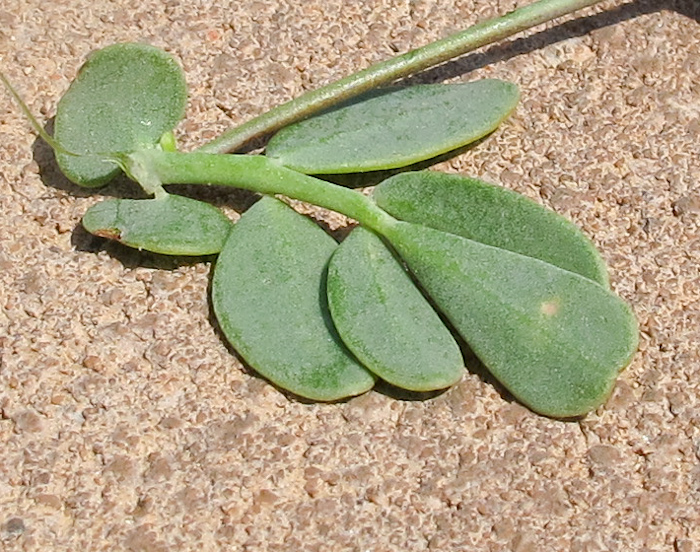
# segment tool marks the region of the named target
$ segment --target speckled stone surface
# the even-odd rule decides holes
[[[65,181],[8,96],[0,93],[0,547],[3,551],[104,550],[149,552],[178,550],[313,551],[700,551],[700,231],[700,4],[690,0],[613,1],[586,11],[572,23],[547,26],[422,75],[422,82],[500,77],[520,84],[523,99],[515,115],[484,144],[438,168],[476,176],[515,189],[573,219],[598,244],[609,264],[614,288],[634,306],[641,326],[641,349],[606,405],[579,422],[560,422],[535,415],[513,402],[478,372],[468,370],[459,385],[427,401],[400,399],[376,391],[340,404],[306,404],[289,398],[243,367],[227,348],[213,325],[207,300],[210,262],[181,262],[126,249],[88,236],[80,227],[80,216],[98,197],[134,191],[122,181],[92,195]],[[90,50],[119,41],[144,41],[171,51],[184,66],[191,89],[187,120],[177,130],[185,150],[273,105],[356,70],[525,3],[512,0],[222,0],[15,0],[0,2],[0,64],[34,111],[45,121],[54,115],[56,102]],[[206,195],[234,215],[253,201],[250,194]],[[343,224],[342,216],[319,213],[334,229]]]

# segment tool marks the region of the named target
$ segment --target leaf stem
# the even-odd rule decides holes
[[[368,197],[356,191],[309,176],[284,167],[263,156],[255,155],[226,155],[195,152],[191,153],[173,152],[150,149],[129,154],[125,162],[127,173],[134,177],[146,174],[156,178],[164,185],[183,183],[234,187],[270,195],[278,194],[317,205],[346,215],[380,234],[385,234],[397,221],[380,208]]]
[[[217,138],[200,147],[197,151],[205,153],[216,153],[235,152],[250,141],[358,95],[441,63],[548,21],[598,3],[603,0],[539,0],[529,5],[524,6],[506,14],[474,25],[463,31],[372,66],[319,89],[310,91],[295,99],[280,105],[253,119],[224,133]]]

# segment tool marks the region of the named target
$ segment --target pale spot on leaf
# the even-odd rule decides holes
[[[556,298],[551,300],[543,302],[540,307],[540,312],[546,316],[551,317],[555,315],[559,312],[560,308],[560,302],[558,298]]]

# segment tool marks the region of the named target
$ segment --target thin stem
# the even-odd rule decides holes
[[[441,63],[548,21],[598,3],[603,0],[539,0],[531,4],[517,9],[507,14],[477,24],[461,32],[377,64],[319,89],[308,92],[297,98],[274,108],[262,115],[224,133],[212,141],[199,148],[199,152],[220,153],[236,151],[253,139],[269,133],[365,92]]]
[[[2,71],[0,71],[0,81],[19,106],[24,115],[28,120],[30,124],[38,135],[56,152],[75,157],[80,155],[67,150],[57,141],[53,137],[48,134],[35,117],[27,105]]]
[[[164,185],[181,183],[225,186],[240,188],[269,195],[280,194],[336,211],[356,220],[376,232],[384,234],[396,221],[367,197],[356,191],[311,177],[279,165],[264,156],[169,152],[154,149],[140,151],[129,155],[127,159],[127,172],[133,176],[145,174],[155,177]]]

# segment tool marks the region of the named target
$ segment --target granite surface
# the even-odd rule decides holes
[[[200,550],[291,551],[700,551],[700,185],[700,4],[690,0],[610,1],[557,24],[549,24],[418,76],[416,82],[463,81],[487,76],[511,80],[521,86],[522,100],[514,116],[481,146],[437,168],[477,176],[523,193],[575,221],[596,242],[609,264],[614,289],[632,304],[640,322],[640,349],[605,406],[576,423],[538,417],[512,400],[477,370],[468,370],[455,388],[423,401],[377,391],[337,404],[304,403],[287,396],[244,367],[226,346],[213,323],[207,299],[211,258],[187,262],[134,251],[91,237],[79,226],[82,213],[99,198],[134,192],[123,180],[93,193],[70,184],[56,170],[49,149],[37,139],[8,95],[0,94],[0,549],[7,551],[99,550],[140,551]],[[89,51],[118,41],[144,41],[172,52],[184,68],[191,88],[186,120],[176,130],[183,149],[190,149],[276,104],[371,64],[525,3],[521,0],[222,0],[15,0],[0,2],[0,65],[37,115],[46,121]],[[233,217],[255,200],[251,194],[204,192]],[[333,229],[343,228],[343,217],[315,211]]]

